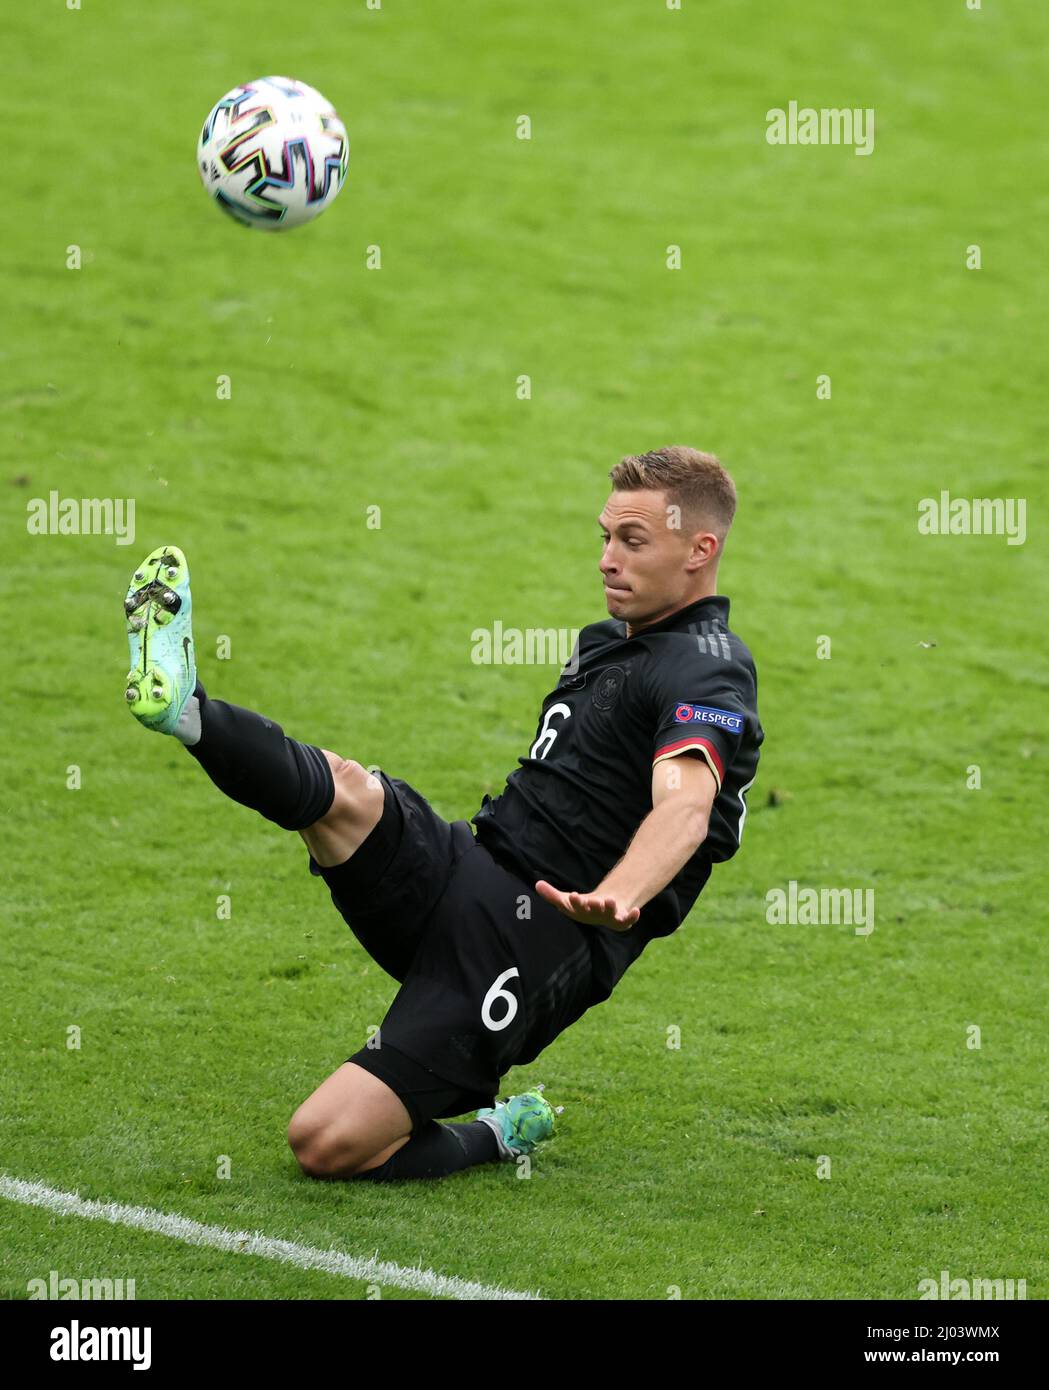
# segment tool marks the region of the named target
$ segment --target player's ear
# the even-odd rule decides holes
[[[698,531],[693,535],[688,564],[689,569],[695,570],[716,561],[720,554],[721,542],[715,533],[708,531]]]

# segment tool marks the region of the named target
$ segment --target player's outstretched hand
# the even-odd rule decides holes
[[[640,917],[640,908],[620,909],[614,897],[594,893],[562,892],[546,881],[540,880],[535,885],[537,894],[574,920],[589,925],[603,925],[621,931],[629,930]]]

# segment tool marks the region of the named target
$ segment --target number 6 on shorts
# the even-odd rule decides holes
[[[485,1027],[491,1031],[499,1031],[507,1027],[514,1018],[518,1010],[518,1001],[515,995],[501,987],[507,980],[520,975],[518,968],[510,967],[497,977],[485,995],[481,1008],[481,1017]],[[494,1020],[491,1015],[491,1005],[499,998],[507,1000],[507,1012],[498,1020]]]

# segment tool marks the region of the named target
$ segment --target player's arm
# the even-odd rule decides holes
[[[705,759],[684,754],[659,760],[652,769],[652,809],[639,826],[624,856],[592,892],[562,892],[543,880],[535,884],[537,893],[576,921],[607,926],[626,931],[639,919],[640,909],[674,878],[706,838],[711,808],[719,787]]]

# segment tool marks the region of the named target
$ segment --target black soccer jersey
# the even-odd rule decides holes
[[[624,621],[612,618],[585,627],[555,689],[545,697],[534,741],[497,798],[486,797],[474,820],[478,840],[531,884],[541,878],[564,890],[592,892],[625,852],[640,823],[652,809],[652,765],[683,753],[704,758],[718,783],[706,840],[666,888],[642,908],[639,921],[627,932],[595,926],[609,968],[608,991],[650,938],[670,934],[689,912],[714,863],[729,858],[738,847],[746,813],[745,795],[754,780],[763,733],[757,714],[755,667],[747,647],[728,628],[729,600],[711,595],[628,637]]]

